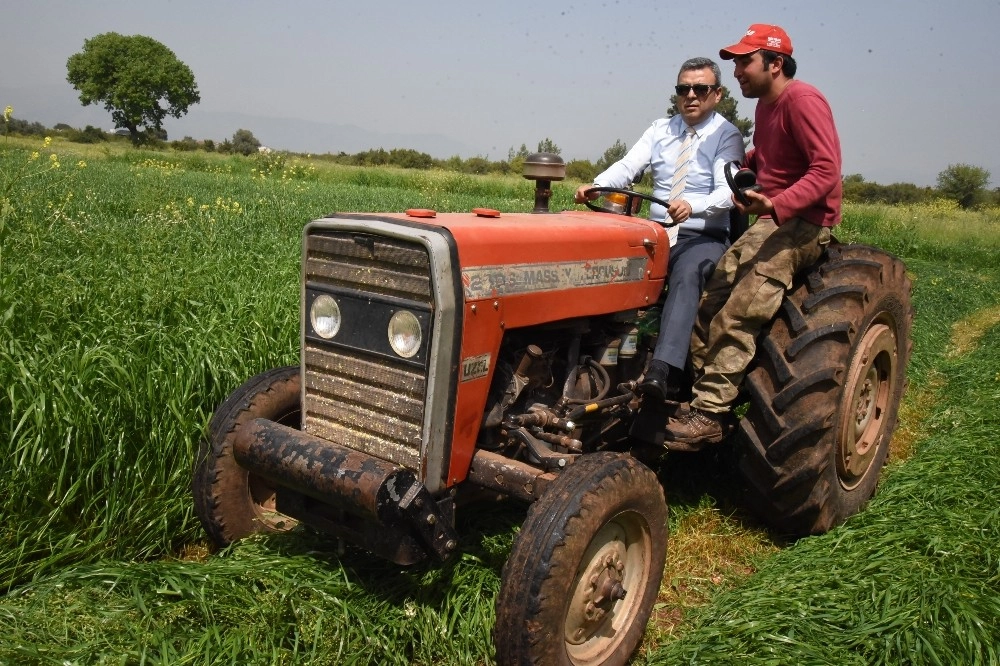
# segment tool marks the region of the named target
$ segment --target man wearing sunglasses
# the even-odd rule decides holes
[[[841,146],[828,101],[815,87],[795,79],[796,67],[788,34],[776,25],[753,24],[739,42],[720,50],[720,58],[735,61],[735,77],[745,98],[757,98],[753,147],[743,164],[755,172],[761,192],[747,191],[748,204],[735,203],[741,212],[759,216],[755,224],[725,253],[707,284],[691,343],[691,359],[696,375],[690,408],[667,422],[667,447],[673,450],[697,450],[705,444],[720,442],[736,424],[730,410],[754,354],[756,335],[775,315],[797,272],[816,262],[831,239],[831,228],[841,221]]]
[[[592,187],[628,188],[647,167],[651,170],[653,196],[669,203],[668,208],[652,203],[649,219],[679,223],[668,229],[671,244],[667,296],[663,307],[660,330],[652,360],[638,389],[650,401],[676,400],[682,384],[694,322],[703,287],[728,244],[731,195],[724,173],[725,163],[744,159],[744,145],[739,129],[714,111],[722,97],[721,72],[716,63],[706,58],[694,58],[682,63],[676,85],[676,116],[655,120],[624,157],[595,178],[593,185],[583,185],[574,193],[577,204],[598,197],[597,193],[586,193]]]

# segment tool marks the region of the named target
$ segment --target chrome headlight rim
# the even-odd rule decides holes
[[[422,344],[423,331],[419,318],[412,312],[408,310],[398,310],[391,316],[387,327],[388,341],[392,350],[402,358],[408,359],[413,357],[421,350]]]
[[[331,294],[319,294],[310,305],[310,323],[313,331],[320,337],[328,340],[334,338],[340,330],[343,320],[341,309],[337,301]]]

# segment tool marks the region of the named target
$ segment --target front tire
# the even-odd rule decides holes
[[[230,395],[215,412],[209,426],[208,438],[202,441],[195,468],[193,486],[195,511],[215,546],[222,547],[253,533],[286,531],[297,525],[296,521],[277,512],[275,508],[275,489],[267,482],[238,465],[233,455],[233,443],[237,429],[254,418],[265,418],[297,429],[301,427],[300,374],[298,366],[287,366],[266,371],[248,380]]]
[[[912,305],[910,299],[911,285],[901,260],[868,246],[833,244],[822,260],[789,291],[778,316],[762,337],[746,387],[751,400],[737,436],[738,467],[745,480],[747,501],[763,520],[784,534],[795,536],[824,533],[861,509],[874,493],[887,456],[905,383],[905,371],[911,352]]]
[[[667,506],[661,486],[652,471],[627,454],[600,452],[582,456],[554,481],[544,495],[531,507],[504,568],[501,588],[496,604],[497,618],[494,633],[498,665],[527,664],[588,666],[624,664],[641,640],[659,589],[665,563],[667,536]]]

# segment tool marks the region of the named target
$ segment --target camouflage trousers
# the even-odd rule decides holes
[[[781,305],[785,291],[791,287],[794,276],[802,269],[817,261],[832,237],[830,228],[817,226],[799,218],[793,218],[779,226],[769,219],[760,219],[723,255],[706,285],[699,307],[698,316],[691,338],[691,358],[696,378],[691,406],[707,412],[720,413],[727,411],[738,394],[738,388],[755,353],[755,339],[761,328],[771,321]]]

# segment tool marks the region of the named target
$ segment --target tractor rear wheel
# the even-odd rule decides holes
[[[193,486],[195,510],[211,540],[220,548],[252,533],[285,531],[295,526],[297,521],[277,512],[275,508],[275,492],[269,483],[238,465],[233,455],[233,442],[237,428],[256,418],[264,418],[298,429],[301,422],[300,375],[298,366],[289,366],[270,370],[254,376],[233,392],[217,409],[210,423],[208,438],[202,441],[195,468]]]
[[[911,285],[901,260],[868,246],[832,244],[822,260],[794,285],[774,323],[763,333],[745,385],[751,401],[737,436],[738,467],[745,480],[747,501],[760,517],[782,533],[792,536],[823,533],[858,511],[874,494],[897,418],[897,411],[906,382],[905,371],[911,352],[912,308],[910,298]]]
[[[590,666],[624,664],[640,642],[657,596],[666,557],[667,529],[667,507],[661,485],[652,471],[627,454],[601,452],[581,456],[554,481],[544,495],[530,509],[504,569],[501,588],[496,604],[494,636],[498,664],[525,664]]]

